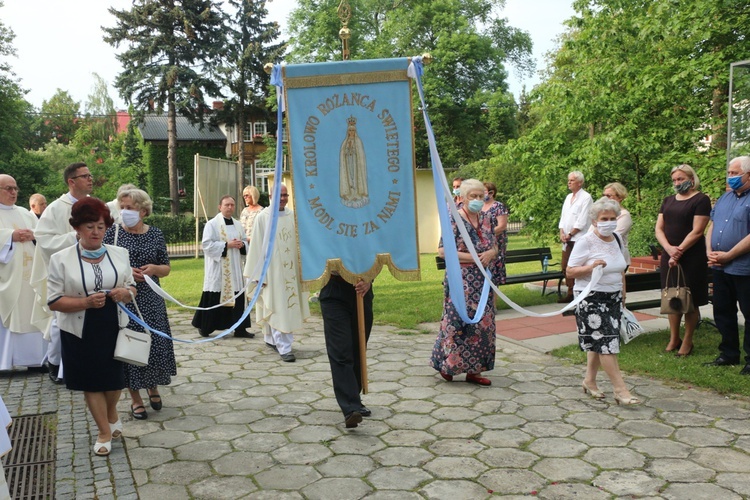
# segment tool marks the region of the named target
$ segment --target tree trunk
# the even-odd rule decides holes
[[[244,150],[244,134],[246,123],[245,125],[244,100],[241,96],[240,98],[238,116],[238,126],[239,130],[238,143],[238,166],[240,187],[239,185],[240,193],[244,188],[245,157]],[[254,185],[254,179],[251,178],[251,184]],[[241,206],[238,201],[238,206]]]
[[[169,175],[170,197],[171,215],[175,216],[179,215],[179,193],[178,176],[177,153],[176,115],[176,109],[174,101],[174,97],[170,94],[168,98],[168,114],[167,118],[168,148],[168,169]]]
[[[712,137],[711,147],[718,150],[726,151],[727,147],[727,130],[728,124],[726,115],[723,111],[724,104],[728,102],[728,85],[723,85],[713,90],[711,109],[713,128],[712,132],[713,138]]]

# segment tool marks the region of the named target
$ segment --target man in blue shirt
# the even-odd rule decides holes
[[[750,315],[750,245],[750,166],[750,156],[741,156],[731,160],[727,169],[727,183],[729,190],[719,198],[711,212],[711,223],[706,240],[710,243],[707,249],[709,265],[713,268],[713,303],[714,319],[722,337],[719,347],[720,355],[710,365],[718,366],[737,365],[741,360],[737,304],[745,319],[745,328],[743,344],[745,355],[745,365],[740,374],[750,375],[750,326],[746,323]]]

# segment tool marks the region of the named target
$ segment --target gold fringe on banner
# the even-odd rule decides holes
[[[412,270],[411,271],[399,269],[393,262],[390,253],[377,254],[374,264],[370,269],[363,273],[353,273],[345,268],[340,258],[332,259],[328,259],[325,271],[320,277],[314,280],[303,281],[301,285],[304,291],[321,288],[329,281],[332,272],[336,272],[346,281],[354,285],[361,280],[372,282],[378,275],[381,271],[384,265],[388,267],[391,274],[397,279],[401,281],[421,281],[421,273],[420,269]]]

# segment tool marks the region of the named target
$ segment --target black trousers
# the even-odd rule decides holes
[[[337,276],[332,276],[328,283],[320,290],[319,299],[324,325],[324,334],[331,371],[335,396],[344,415],[360,409],[362,405],[360,394],[362,386],[359,350],[358,324],[355,287]],[[371,288],[363,298],[364,304],[366,340],[369,340],[373,319],[372,307],[373,293]]]
[[[750,364],[750,320],[750,277],[739,275],[730,275],[721,270],[713,269],[713,304],[714,320],[721,334],[722,338],[719,348],[720,354],[727,359],[736,360],[741,360],[740,339],[740,334],[738,322],[738,306],[743,315],[745,325],[742,337],[742,351],[744,351],[746,364]]]

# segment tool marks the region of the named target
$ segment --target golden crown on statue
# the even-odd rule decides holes
[[[352,116],[350,116],[347,120],[348,126],[352,127],[356,125],[357,120],[356,117]]]

